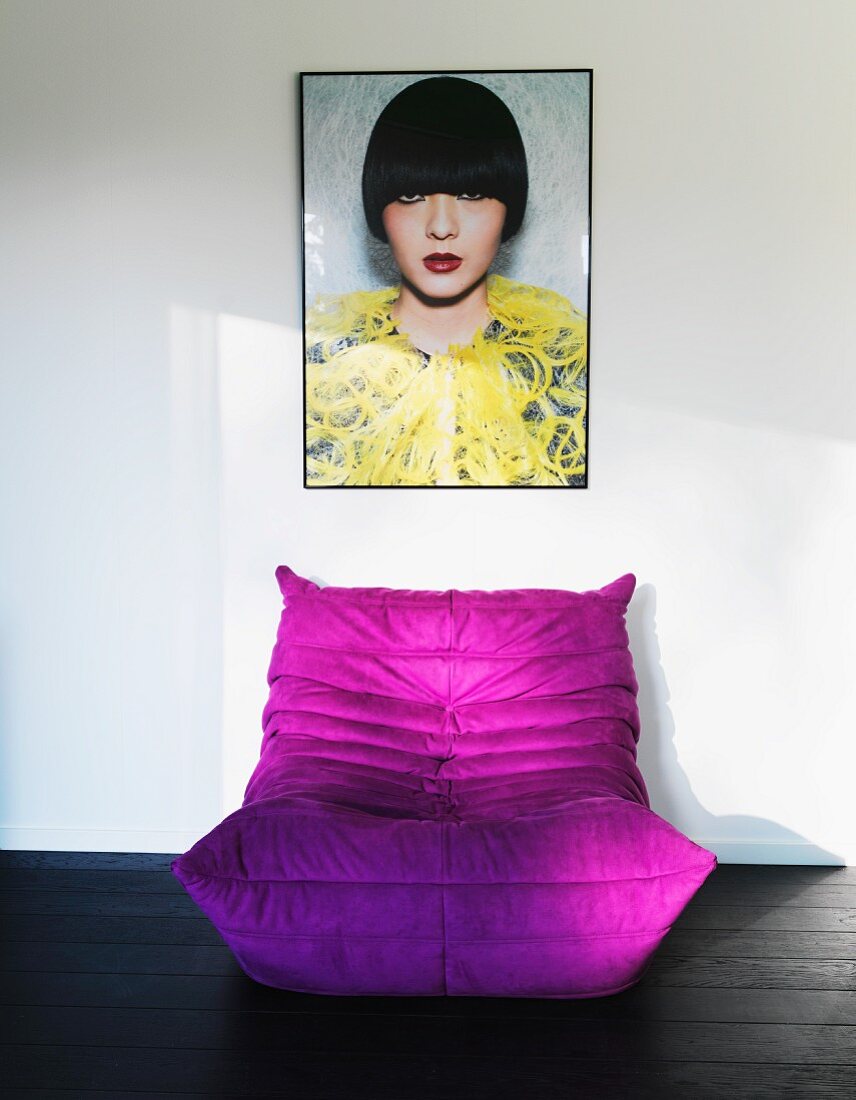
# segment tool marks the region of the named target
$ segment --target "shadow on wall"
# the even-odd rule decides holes
[[[13,724],[6,712],[10,695],[7,689],[8,681],[5,640],[5,630],[0,636],[0,820],[4,819],[11,820],[11,805],[14,792],[11,786],[11,777],[14,772],[14,762],[11,749],[11,732]],[[3,624],[4,628],[6,621],[4,617]]]
[[[637,590],[628,610],[627,621],[639,689],[639,704],[642,732],[639,744],[639,765],[648,786],[652,809],[701,844],[715,851],[723,863],[759,863],[844,865],[844,857],[824,849],[791,830],[771,820],[749,815],[716,815],[709,812],[695,796],[687,776],[679,764],[675,741],[675,724],[668,704],[670,695],[661,662],[661,655],[656,632],[656,591],[651,584],[642,584]]]

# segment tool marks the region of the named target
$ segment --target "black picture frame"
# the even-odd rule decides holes
[[[300,73],[302,200],[304,486],[308,488],[588,488],[591,450],[589,366],[590,354],[593,70],[589,69],[348,72]],[[508,106],[522,136],[528,169],[529,199],[521,230],[498,248],[484,286],[512,287],[510,303],[482,369],[468,374],[486,388],[485,378],[514,381],[515,411],[522,407],[529,368],[518,367],[521,346],[504,334],[520,332],[537,376],[532,385],[537,401],[527,401],[521,415],[481,403],[457,379],[452,385],[454,415],[430,424],[430,409],[446,407],[419,390],[423,405],[412,399],[416,385],[443,356],[420,352],[422,367],[406,353],[383,346],[402,334],[393,318],[375,342],[367,318],[378,307],[362,307],[382,290],[411,286],[395,267],[390,245],[374,238],[368,226],[361,188],[362,164],[372,127],[389,100],[413,85],[448,77],[483,85]],[[393,361],[413,384],[382,406],[362,396],[377,385],[361,364],[382,349]],[[526,291],[541,289],[550,308],[525,339],[525,324],[513,329],[507,318],[525,316]],[[446,447],[446,462],[424,463],[425,477],[411,457],[421,450],[435,457]],[[550,336],[549,352],[532,352],[535,331]],[[505,453],[496,438],[523,439],[523,446]],[[572,318],[562,327],[559,301],[571,303]],[[418,429],[406,419],[414,408],[421,410]],[[337,337],[331,318],[348,317]],[[477,424],[462,443],[462,422]],[[484,425],[499,426],[486,442]],[[503,393],[502,385],[492,385],[488,397]],[[401,437],[401,455],[395,455],[393,443]],[[497,327],[493,310],[486,333]],[[579,368],[581,340],[584,344],[582,374]],[[475,204],[454,207],[468,212]]]

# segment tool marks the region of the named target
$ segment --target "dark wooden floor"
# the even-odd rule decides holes
[[[448,999],[330,998],[274,991],[246,979],[217,935],[168,871],[169,856],[0,852],[2,966],[0,1091],[4,1097],[135,1096],[292,1097],[296,1100],[384,1100],[612,1097],[761,1098],[856,1097],[856,869],[722,866],[704,886],[664,944],[646,978],[632,991],[606,999],[578,1001]]]

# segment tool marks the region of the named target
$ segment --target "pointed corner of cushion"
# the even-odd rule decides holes
[[[616,600],[622,603],[626,606],[630,601],[634,593],[636,587],[637,581],[635,574],[631,573],[627,573],[618,578],[614,581],[599,590],[599,594],[606,598]]]
[[[187,852],[173,859],[170,864],[170,869],[172,873],[186,889],[188,883],[198,878],[199,874],[193,867],[192,863],[189,857],[191,853]]]
[[[279,565],[275,571],[275,576],[281,592],[284,597],[292,589],[294,582],[299,580],[296,573],[287,565]]]
[[[275,576],[284,599],[295,594],[302,594],[318,590],[318,586],[314,582],[299,575],[287,565],[279,565],[275,571]]]

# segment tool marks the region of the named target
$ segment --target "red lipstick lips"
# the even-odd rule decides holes
[[[462,264],[462,258],[454,254],[446,253],[434,253],[423,258],[423,264],[430,271],[434,273],[448,273],[457,270]]]

